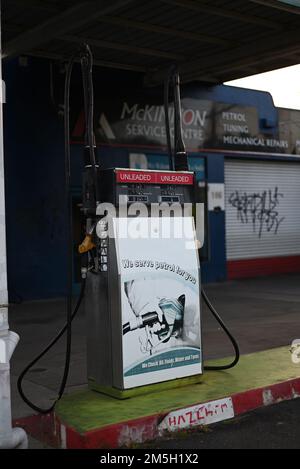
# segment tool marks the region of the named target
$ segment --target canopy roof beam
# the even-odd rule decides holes
[[[209,14],[209,15],[222,17],[234,20],[241,22],[248,23],[264,27],[275,30],[281,30],[283,29],[281,25],[275,22],[262,18],[250,15],[245,15],[240,13],[225,9],[219,6],[215,8],[213,5],[204,3],[202,1],[186,0],[160,0],[167,4],[180,7],[194,11],[198,13]]]
[[[7,43],[4,48],[3,57],[14,56],[30,50],[31,51],[50,41],[59,35],[67,33],[85,25],[105,14],[109,14],[130,3],[134,0],[92,0],[83,2],[52,17],[45,22],[23,33]]]
[[[117,43],[101,40],[78,36],[69,35],[59,37],[59,39],[65,41],[73,43],[81,43],[86,42],[92,46],[99,48],[109,49],[113,50],[122,51],[134,54],[147,56],[151,56],[159,58],[163,58],[168,60],[177,61],[182,61],[185,56],[177,54],[160,50],[155,50],[151,48],[146,48],[135,46]]]
[[[190,32],[152,24],[129,19],[111,16],[104,16],[100,18],[100,22],[128,28],[137,29],[143,31],[147,31],[152,33],[156,33],[169,36],[173,36],[179,38],[187,40],[207,43],[225,46],[233,45],[231,42],[215,36],[206,35],[199,33]]]

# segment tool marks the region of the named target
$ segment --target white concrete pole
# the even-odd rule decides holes
[[[8,300],[7,277],[6,238],[5,205],[5,187],[4,164],[3,137],[3,104],[5,100],[5,87],[2,80],[2,46],[1,49],[0,72],[0,172],[0,449],[25,449],[29,446],[26,434],[23,429],[12,429],[11,400],[10,375],[10,360],[20,338],[14,333],[9,331],[8,318]],[[1,40],[1,2],[0,4],[0,42]]]

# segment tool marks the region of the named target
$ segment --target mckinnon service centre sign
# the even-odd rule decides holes
[[[271,130],[261,128],[258,111],[255,107],[217,102],[189,97],[184,97],[182,101],[183,134],[188,150],[194,152],[214,149],[218,150],[251,151],[267,153],[292,154],[298,154],[298,147],[295,142],[290,142],[291,133],[284,131],[289,124],[287,121]],[[137,95],[112,100],[105,98],[96,103],[95,118],[94,124],[97,143],[106,145],[166,149],[167,143],[165,121],[165,110],[163,105],[152,97],[146,99],[145,96]],[[83,142],[85,130],[84,111],[74,119],[73,142]],[[174,110],[170,104],[169,117],[172,128],[174,121]]]

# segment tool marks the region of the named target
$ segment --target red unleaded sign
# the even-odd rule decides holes
[[[124,170],[116,170],[117,183],[123,183],[146,184],[153,184],[180,185],[194,185],[194,173],[166,172],[165,172]]]

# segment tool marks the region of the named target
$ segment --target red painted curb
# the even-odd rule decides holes
[[[299,378],[291,380],[266,387],[237,394],[232,397],[236,416],[264,406],[271,405],[287,400],[289,400],[300,397],[300,380]]]
[[[82,434],[67,425],[66,422],[61,422],[58,416],[52,414],[45,416],[38,415],[14,421],[14,425],[23,427],[28,433],[37,439],[51,446],[69,449],[98,449],[117,448],[137,443],[139,444],[156,439],[160,436],[159,429],[159,425],[168,414],[158,414],[150,416],[106,426],[102,428]],[[245,391],[228,397],[232,399],[234,412],[234,417],[265,406],[272,405],[283,401],[290,400],[300,397],[300,378],[295,379],[261,388]],[[189,408],[177,409],[185,414]],[[198,405],[210,404],[205,402]]]
[[[90,431],[80,436],[74,429],[66,427],[66,449],[76,449],[80,448],[89,449],[119,448],[134,443],[141,443],[155,439],[158,435],[158,425],[161,419],[158,415],[146,417],[138,419],[120,423],[104,427],[98,430]]]
[[[30,435],[34,438],[52,447],[61,447],[61,437],[60,433],[61,425],[56,419],[53,413],[49,414],[43,415],[39,414],[19,419],[13,420],[13,426],[22,428]]]

